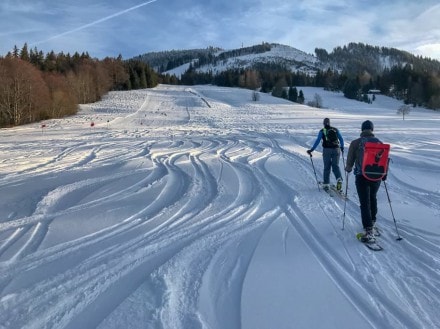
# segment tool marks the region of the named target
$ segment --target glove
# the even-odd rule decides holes
[[[348,167],[346,167],[345,170],[348,174],[349,173],[352,171],[352,168]]]
[[[311,156],[312,156],[312,152],[313,152],[310,148],[308,151],[307,149],[307,153]]]
[[[344,153],[344,149],[345,148],[341,147],[341,152]]]
[[[382,177],[382,181],[386,181],[387,178],[387,174],[386,174]]]

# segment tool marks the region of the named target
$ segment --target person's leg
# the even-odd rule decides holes
[[[340,157],[340,149],[338,148],[333,148],[335,149],[331,149],[331,165],[332,171],[336,179],[337,180],[341,179],[342,181],[342,177],[339,165]]]
[[[380,187],[381,181],[377,181],[379,182],[370,182],[370,210],[372,223],[373,227],[376,221],[376,218],[378,210],[377,203],[377,193]]]
[[[323,176],[323,183],[325,184],[329,184],[330,180],[330,175],[332,160],[332,156],[331,152],[332,150],[328,148],[323,148],[323,161],[324,165]]]
[[[372,220],[371,205],[370,200],[371,202],[370,194],[371,190],[370,186],[366,180],[362,176],[358,175],[355,182],[356,187],[360,204],[361,216],[363,228],[366,230],[371,230],[373,226]]]

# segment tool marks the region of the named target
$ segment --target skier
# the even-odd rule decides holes
[[[365,141],[372,140],[380,143],[380,140],[375,137],[373,133],[374,127],[373,123],[367,119],[361,126],[361,133],[359,138],[352,141],[349,147],[345,171],[350,174],[354,166],[355,183],[360,205],[362,223],[364,230],[364,232],[360,239],[362,242],[369,243],[376,243],[375,235],[379,235],[376,225],[377,205],[377,193],[381,183],[381,180],[375,181],[370,180],[364,177],[361,170],[363,152],[362,145]],[[381,179],[386,181],[386,175]]]
[[[321,129],[318,133],[317,139],[311,149],[307,150],[307,152],[311,157],[313,152],[322,140],[324,169],[323,172],[323,189],[328,191],[330,187],[329,185],[330,181],[330,171],[332,170],[335,177],[337,181],[336,187],[339,192],[342,188],[342,179],[341,172],[339,166],[339,162],[341,151],[343,154],[344,148],[344,142],[342,136],[337,128],[332,127],[330,124],[330,119],[326,117],[323,121],[324,128]]]

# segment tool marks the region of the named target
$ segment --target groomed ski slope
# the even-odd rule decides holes
[[[326,109],[317,109],[292,103],[263,94],[258,102],[251,102],[251,91],[210,86],[159,86],[155,89],[125,92],[112,92],[100,102],[84,106],[77,116],[27,126],[0,130],[0,328],[101,328],[227,329],[356,328],[438,328],[440,321],[440,120],[439,113],[415,108],[404,120],[396,114],[399,102],[379,95],[372,105],[347,100],[342,95],[312,88],[301,88],[308,100],[319,93]],[[374,121],[376,136],[391,144],[392,159],[387,184],[398,230],[396,230],[385,190],[380,188],[378,224],[382,231],[380,242],[385,251],[372,252],[356,240],[355,234],[361,230],[360,214],[353,176],[349,176],[344,231],[342,227],[344,201],[319,192],[307,150],[313,143],[325,117],[341,130],[348,150],[349,142],[358,137],[362,120]],[[313,157],[318,179],[322,179],[322,159],[319,147]]]

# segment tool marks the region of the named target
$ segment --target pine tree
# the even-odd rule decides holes
[[[30,54],[29,56],[28,46],[26,42],[20,52],[20,59],[21,59],[25,61],[30,62]]]
[[[292,87],[289,87],[288,99],[293,102],[297,102],[298,98],[298,92],[296,88],[291,86]]]
[[[343,92],[345,97],[351,99],[358,99],[358,95],[360,87],[360,86],[356,79],[348,79],[345,84],[343,90]]]
[[[19,52],[20,52],[17,46],[15,44],[14,46],[14,50],[13,48],[12,56],[15,58],[19,58]]]
[[[302,90],[300,90],[299,93],[298,100],[297,98],[298,103],[303,104],[304,104],[305,98]]]

